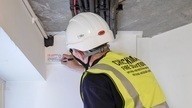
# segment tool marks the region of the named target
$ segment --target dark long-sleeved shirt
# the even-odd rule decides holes
[[[84,108],[122,108],[123,106],[123,102],[119,93],[118,93],[116,88],[112,81],[107,75],[103,74],[93,74],[89,73],[84,79],[81,84],[81,92],[83,95],[82,99],[83,97]]]

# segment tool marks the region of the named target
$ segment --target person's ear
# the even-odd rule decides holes
[[[84,60],[85,59],[85,55],[84,52],[80,51],[77,51],[78,55],[79,55],[80,59]]]

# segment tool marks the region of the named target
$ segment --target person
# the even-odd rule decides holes
[[[63,54],[63,58],[61,59],[61,63],[69,67],[77,70],[83,72],[80,85],[81,98],[82,98],[84,104],[84,108],[168,108],[165,97],[160,87],[151,71],[142,61],[137,58],[130,55],[125,55],[117,53],[111,51],[108,44],[109,42],[114,41],[114,36],[107,23],[99,15],[89,12],[85,12],[77,15],[72,18],[69,22],[69,24],[66,30],[66,44],[71,54]]]

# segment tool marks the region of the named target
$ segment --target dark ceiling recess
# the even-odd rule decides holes
[[[123,9],[123,7],[121,3],[121,2],[118,1],[120,0],[70,0],[70,9],[72,13],[72,16],[74,16],[78,14],[78,13],[85,12],[92,12],[97,14],[101,16],[106,21],[113,32],[115,34],[117,34],[117,17],[118,11]]]

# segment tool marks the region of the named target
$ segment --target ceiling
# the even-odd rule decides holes
[[[143,36],[146,37],[151,37],[153,36],[170,30],[187,24],[192,23],[192,0],[124,0],[126,1],[122,2],[123,6],[123,10],[118,12],[118,30],[135,31],[143,31]],[[67,28],[68,22],[72,16],[71,13],[69,6],[69,0],[28,0],[37,16],[41,21],[46,32],[58,32],[63,31]]]

